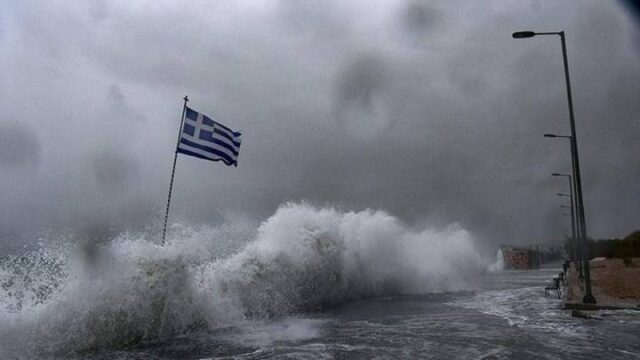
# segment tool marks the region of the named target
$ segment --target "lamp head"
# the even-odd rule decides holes
[[[519,31],[513,33],[512,36],[515,39],[530,38],[535,36],[535,32],[531,31]]]

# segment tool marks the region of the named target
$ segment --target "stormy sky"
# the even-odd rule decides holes
[[[171,219],[197,223],[215,223],[232,213],[261,222],[286,201],[306,201],[320,206],[331,205],[347,210],[382,209],[410,224],[443,226],[457,222],[486,244],[529,243],[561,238],[568,229],[556,192],[568,190],[565,179],[550,177],[551,172],[570,172],[568,143],[562,139],[544,139],[542,133],[570,133],[560,43],[556,36],[514,41],[510,35],[515,30],[565,31],[572,77],[588,230],[593,237],[620,237],[640,227],[640,21],[623,2],[593,0],[575,1],[461,1],[378,0],[322,1],[268,0],[245,1],[3,1],[0,18],[0,249],[12,248],[47,233],[103,228],[115,231],[160,227],[184,94],[190,95],[190,106],[243,133],[238,168],[179,156]]]

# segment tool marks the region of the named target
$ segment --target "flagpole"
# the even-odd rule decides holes
[[[169,189],[166,209],[165,214],[162,239],[162,243],[164,246],[166,235],[167,224],[168,218],[171,198],[176,166],[178,151],[178,147],[180,142],[181,134],[184,122],[187,101],[188,102],[189,100],[187,95],[183,99],[184,101],[180,125],[176,147],[174,154],[174,159],[172,168],[170,184]]]

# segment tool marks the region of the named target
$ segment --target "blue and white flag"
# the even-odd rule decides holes
[[[241,133],[233,131],[227,127],[219,123],[212,120],[205,115],[186,107],[184,123],[177,149],[177,152],[208,160],[217,161],[222,161],[227,165],[232,165],[237,166],[237,159],[241,142]]]

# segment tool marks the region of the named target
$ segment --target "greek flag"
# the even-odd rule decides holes
[[[227,127],[219,123],[212,120],[205,115],[186,107],[184,123],[177,148],[177,152],[207,160],[218,161],[222,161],[227,165],[232,165],[237,166],[237,159],[241,142],[241,133],[233,131]]]

